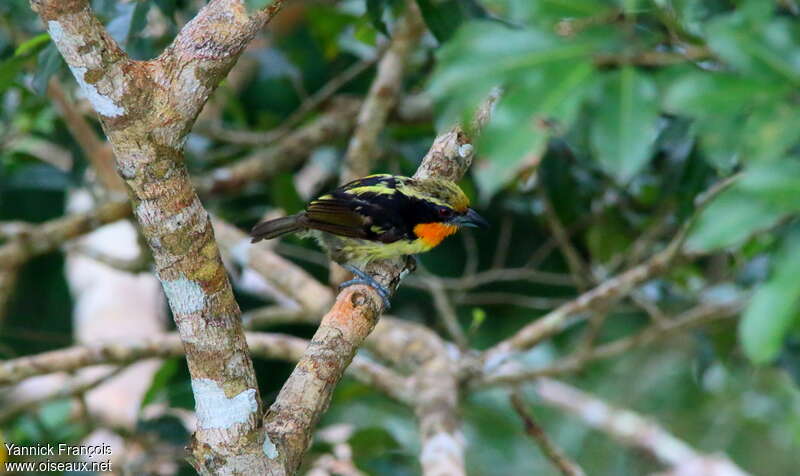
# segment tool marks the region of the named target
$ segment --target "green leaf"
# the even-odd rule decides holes
[[[66,64],[54,44],[50,44],[37,58],[37,66],[32,83],[33,88],[36,93],[41,96],[45,96],[50,78],[60,70]]]
[[[786,98],[782,96],[771,102],[753,110],[746,120],[742,134],[742,155],[744,160],[755,161],[765,161],[779,159],[793,146],[797,144],[800,139],[800,110]]]
[[[755,232],[770,227],[785,215],[784,211],[743,192],[735,187],[720,194],[701,214],[698,220],[693,226],[686,245],[689,250],[705,251],[737,245]]]
[[[32,38],[24,42],[17,47],[13,56],[1,62],[0,63],[0,95],[12,85],[13,85],[28,60],[47,47],[50,41],[50,37],[48,33],[43,33]],[[55,49],[54,45],[50,44],[51,49]],[[39,68],[37,68],[37,75],[39,72]]]
[[[800,282],[797,278],[800,273],[800,227],[797,226],[786,236],[780,250],[774,257],[773,263],[774,269],[768,281],[759,287],[748,306],[739,325],[739,334],[745,354],[755,363],[767,363],[775,359],[780,351],[787,333],[798,315],[800,298]]]
[[[707,30],[707,40],[712,50],[729,64],[745,73],[788,82],[795,85],[800,85],[800,26],[795,22],[780,18],[767,22],[763,21],[761,10],[769,10],[757,7],[740,9],[709,24]]]
[[[463,23],[464,19],[459,8],[457,0],[446,0],[442,1],[430,0],[417,0],[421,12],[427,26],[439,42],[444,42],[450,39],[458,28]]]
[[[565,19],[592,17],[601,17],[613,8],[617,8],[617,0],[543,0],[507,0],[510,18],[520,21],[553,23]]]
[[[756,164],[750,167],[737,184],[739,190],[755,195],[761,200],[767,203],[773,204],[777,207],[788,212],[800,210],[800,161],[793,159],[784,159],[779,162],[772,162]]]
[[[689,249],[708,250],[736,245],[757,231],[773,226],[777,221],[786,215],[800,210],[800,162],[793,160],[783,160],[755,164],[746,170],[744,174],[732,187],[721,194],[702,213],[693,228],[686,245]]]
[[[591,144],[602,167],[619,181],[624,183],[631,179],[650,159],[657,134],[657,123],[659,118],[658,95],[654,80],[638,72],[632,67],[625,67],[620,71],[613,73],[608,77],[601,101],[595,113],[596,118],[591,131]]]
[[[42,33],[24,42],[17,47],[13,56],[25,56],[27,57],[36,54],[44,48],[50,42],[50,35],[47,33]]]
[[[476,307],[472,309],[472,318],[471,323],[468,330],[468,335],[474,335],[485,321],[487,315],[484,309]]]
[[[180,367],[179,359],[173,358],[165,361],[154,375],[150,385],[142,399],[140,406],[142,408],[155,401],[156,397],[161,393],[165,391],[167,386],[171,381],[173,377],[177,374]]]
[[[479,90],[483,94],[494,86],[506,84],[512,85],[520,81],[526,81],[532,75],[554,63],[567,63],[588,58],[589,44],[566,40],[548,32],[533,29],[513,30],[493,22],[477,21],[464,26],[451,41],[440,48],[437,67],[429,86],[430,93],[438,100],[452,101]]]
[[[489,18],[489,16],[484,8],[475,0],[416,0],[427,26],[440,43],[442,43],[450,39],[462,24],[471,19]]]
[[[555,66],[531,74],[527,82],[508,92],[497,106],[491,121],[478,141],[479,153],[485,158],[476,164],[474,173],[483,199],[488,199],[513,178],[528,162],[537,162],[543,153],[551,136],[571,125],[582,101],[589,89],[593,70],[592,65],[583,61]]]
[[[389,36],[387,27],[383,19],[383,15],[387,4],[387,0],[366,0],[366,5],[367,15],[375,29],[387,36]]]
[[[22,70],[27,58],[14,56],[0,63],[0,95],[13,85],[17,77]]]
[[[569,126],[590,86],[593,69],[590,62],[588,44],[558,37],[551,33],[534,29],[514,30],[489,22],[475,22],[462,27],[453,39],[441,48],[438,65],[428,89],[443,108],[447,122],[466,117],[494,86],[504,86],[505,91],[490,123],[478,143],[479,151],[487,157],[473,168],[483,199],[488,198],[503,186],[525,165],[525,161],[542,153],[551,134],[560,132],[561,126]]]
[[[800,140],[800,111],[789,102],[793,89],[789,84],[772,82],[761,79],[726,73],[689,73],[680,78],[669,88],[664,100],[665,109],[670,112],[694,118],[702,149],[712,164],[724,171],[729,171],[739,160],[752,161],[772,160],[782,156]]]

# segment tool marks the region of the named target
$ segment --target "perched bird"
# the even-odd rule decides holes
[[[332,259],[353,273],[357,278],[343,283],[340,287],[356,284],[368,284],[380,294],[388,308],[388,291],[363,271],[366,265],[375,260],[416,254],[428,251],[438,245],[448,236],[457,232],[460,226],[487,227],[488,223],[469,206],[469,199],[454,182],[437,178],[420,179],[384,174],[376,174],[352,181],[310,202],[304,211],[294,215],[262,222],[251,230],[252,242],[275,238],[288,233],[295,233],[316,238]]]

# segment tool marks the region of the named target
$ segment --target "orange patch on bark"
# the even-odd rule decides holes
[[[432,248],[440,244],[443,239],[450,235],[454,234],[458,230],[458,226],[433,222],[435,223],[424,223],[416,225],[413,230],[416,236],[423,240],[426,245]]]

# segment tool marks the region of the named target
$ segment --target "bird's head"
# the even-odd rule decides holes
[[[433,179],[417,180],[405,193],[422,200],[426,204],[424,217],[414,229],[416,235],[432,246],[436,246],[445,237],[454,233],[461,227],[478,227],[485,228],[489,226],[488,222],[469,206],[469,199],[457,184],[447,180]]]

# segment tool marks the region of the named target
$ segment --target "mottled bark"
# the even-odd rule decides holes
[[[198,417],[198,427],[192,447],[193,465],[204,474],[266,473],[272,461],[263,453],[258,388],[239,318],[240,312],[221,261],[210,221],[194,189],[183,159],[183,143],[198,113],[253,36],[277,12],[283,2],[279,0],[260,10],[248,12],[242,0],[216,0],[209,3],[185,26],[165,52],[154,61],[133,61],[119,48],[94,15],[86,0],[34,0],[31,5],[44,21],[53,40],[98,115],[115,154],[117,170],[127,186],[136,218],[152,254],[186,351]]]

